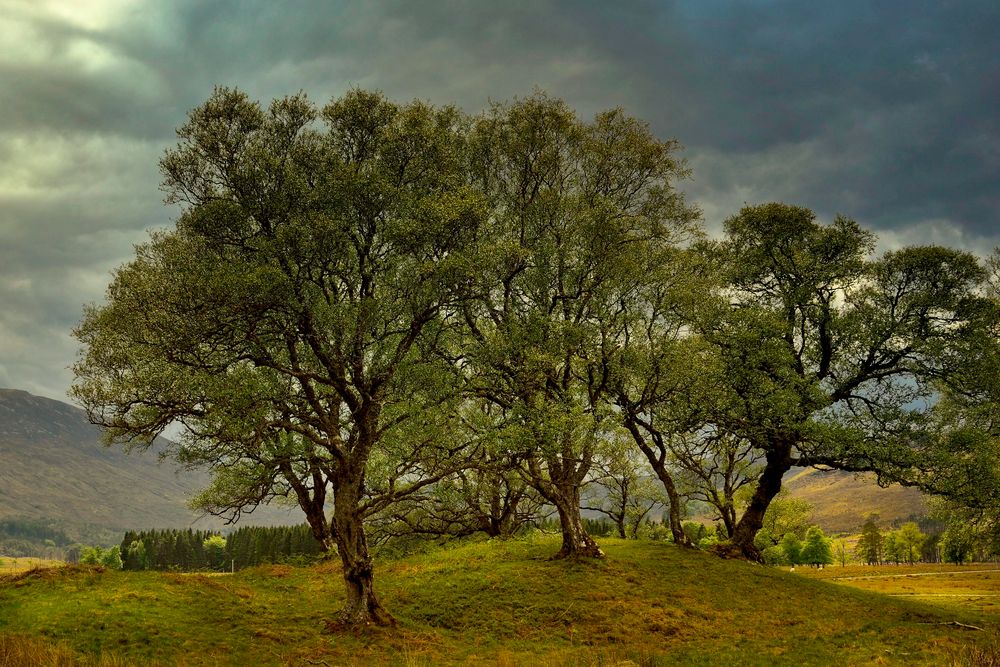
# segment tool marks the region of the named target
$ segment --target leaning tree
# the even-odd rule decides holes
[[[838,216],[830,225],[819,224],[810,210],[778,203],[746,207],[725,222],[725,240],[711,249],[727,274],[722,306],[695,326],[703,338],[716,348],[726,381],[713,407],[716,427],[750,443],[764,462],[752,495],[732,534],[729,554],[760,559],[754,540],[768,507],[781,488],[783,475],[792,467],[816,465],[858,471],[875,471],[884,480],[934,487],[933,479],[957,458],[948,455],[948,438],[927,432],[944,394],[961,388],[993,311],[982,290],[985,272],[973,255],[944,247],[909,247],[870,260],[876,237],[853,221]]]
[[[278,479],[315,507],[333,505],[329,531],[342,561],[347,600],[336,624],[392,623],[373,589],[373,567],[363,522],[366,515],[434,480],[447,451],[413,460],[414,449],[441,439],[454,378],[431,349],[450,334],[443,313],[453,309],[454,286],[467,281],[469,266],[464,252],[483,217],[482,196],[467,185],[466,120],[456,108],[393,104],[377,94],[354,90],[319,110],[301,95],[274,101],[267,111],[237,90],[217,89],[178,132],[180,141],[160,162],[169,202],[182,205],[175,228],[154,234],[114,276],[105,304],[88,308],[76,334],[83,345],[73,392],[112,441],[146,443],[172,425],[181,431],[180,445],[190,458],[249,470],[263,489],[240,487],[240,474],[229,475],[205,502],[221,504],[269,492],[270,480]]]

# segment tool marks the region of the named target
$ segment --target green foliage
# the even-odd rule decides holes
[[[105,556],[105,552],[100,546],[96,546],[92,547],[85,547],[82,551],[80,559],[80,563],[84,565],[101,565]]]
[[[915,522],[906,522],[898,530],[894,531],[894,546],[901,560],[911,564],[916,562],[921,559],[921,550],[923,545],[927,538],[927,535],[923,534]]]
[[[783,547],[780,545],[772,545],[765,548],[761,551],[763,562],[768,565],[778,565],[789,564],[786,559]]]
[[[687,205],[674,183],[686,173],[675,141],[659,141],[645,124],[617,109],[598,114],[592,121],[582,120],[563,102],[539,93],[508,104],[497,104],[475,121],[471,138],[471,178],[490,206],[490,218],[476,244],[476,267],[462,312],[466,325],[460,355],[473,391],[499,412],[495,442],[504,450],[518,453],[525,474],[539,493],[559,511],[567,531],[576,532],[581,490],[594,462],[622,438],[608,371],[627,351],[625,327],[633,325],[624,311],[642,310],[644,289],[656,290],[658,279],[676,270],[680,246],[698,237],[697,210]],[[566,548],[597,554],[587,535],[566,535]]]
[[[100,557],[101,565],[112,570],[121,570],[123,567],[123,562],[121,555],[120,548],[116,545],[104,552]]]
[[[704,523],[693,521],[686,521],[682,523],[682,528],[689,542],[694,545],[699,545],[699,543],[710,535],[710,530]]]
[[[764,516],[762,527],[754,541],[761,550],[780,543],[786,534],[793,533],[801,539],[805,535],[813,509],[812,505],[807,501],[797,498],[793,498],[787,490],[782,490],[771,502]],[[737,500],[745,507],[751,489],[744,487]]]
[[[949,524],[942,538],[942,556],[945,561],[956,564],[964,564],[972,559],[976,543],[976,537],[973,529],[969,524],[957,521]]]
[[[784,562],[790,565],[796,565],[801,563],[802,542],[794,532],[788,532],[781,539],[780,546],[784,558]]]
[[[958,421],[942,422],[937,405],[948,383],[964,383],[996,317],[996,311],[982,292],[986,272],[971,253],[936,246],[904,248],[871,260],[876,237],[853,221],[839,216],[829,224],[820,224],[811,210],[779,203],[748,206],[725,222],[725,241],[707,247],[707,254],[718,257],[729,284],[720,299],[717,312],[698,325],[703,337],[717,347],[723,366],[719,395],[710,420],[769,456],[761,479],[778,479],[794,465],[820,465],[854,471],[875,470],[883,482],[904,481],[938,493],[964,493],[971,499],[973,472],[997,470],[985,438],[965,437]],[[757,507],[743,514],[741,540],[755,532],[769,498],[781,487],[771,481],[763,490]],[[978,489],[996,487],[992,480]],[[942,428],[928,428],[936,420]]]
[[[216,569],[223,565],[226,556],[227,540],[220,535],[211,535],[203,541],[203,549],[205,554],[205,558],[209,568]]]
[[[882,562],[884,551],[884,538],[878,526],[878,515],[872,515],[867,518],[863,526],[861,537],[858,542],[855,549],[855,553],[859,560],[870,565],[876,565]]]
[[[139,539],[134,539],[127,545],[126,554],[123,564],[123,569],[130,570],[144,570],[149,568],[149,561],[146,549],[145,542]]]
[[[799,555],[799,562],[804,564],[819,565],[832,564],[833,560],[832,545],[831,540],[827,538],[821,528],[817,526],[810,526],[806,532],[805,539]]]
[[[2,519],[0,523],[0,543],[13,539],[21,539],[36,542],[51,542],[51,546],[68,546],[72,541],[67,535],[64,530],[50,522],[36,519]]]

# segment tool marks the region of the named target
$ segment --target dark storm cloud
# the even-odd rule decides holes
[[[662,2],[234,2],[100,0],[41,4],[18,0],[0,1],[0,386],[18,386],[59,398],[67,385],[75,346],[68,334],[85,302],[99,299],[113,267],[125,260],[147,229],[165,226],[176,213],[162,206],[156,162],[188,110],[207,98],[214,85],[237,85],[261,101],[302,90],[321,103],[352,86],[380,88],[393,98],[458,103],[470,111],[539,87],[566,99],[585,116],[618,104],[649,122],[658,134],[680,138],[695,173],[684,189],[704,208],[710,229],[745,203],[781,199],[814,208],[824,219],[841,212],[879,230],[886,246],[937,241],[985,251],[997,241],[1000,204],[1000,52],[993,34],[1000,12],[995,2]]]

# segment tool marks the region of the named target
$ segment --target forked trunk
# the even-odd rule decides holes
[[[597,544],[587,532],[583,524],[580,509],[579,487],[574,487],[563,491],[561,499],[553,500],[559,514],[562,537],[562,546],[560,550],[553,558],[603,558],[604,554]]]
[[[306,513],[307,522],[313,536],[321,546],[323,553],[327,556],[332,555],[336,549],[336,544],[331,525],[326,519],[325,513],[323,511]]]
[[[395,625],[395,620],[381,604],[375,592],[373,561],[369,553],[362,518],[358,508],[362,483],[359,479],[354,483],[339,485],[335,492],[333,525],[337,541],[337,550],[341,559],[347,600],[333,623],[328,625],[332,628],[353,628],[371,625]]]
[[[561,549],[552,558],[603,558],[604,554],[584,527],[581,514],[580,486],[590,467],[590,456],[585,454],[581,463],[568,463],[557,458],[549,462],[549,480],[542,472],[537,460],[532,457],[527,459],[531,485],[549,502],[557,508],[563,540]]]
[[[719,548],[723,555],[760,562],[764,561],[762,555],[755,543],[755,537],[763,525],[765,515],[770,503],[780,492],[783,476],[791,467],[791,445],[784,444],[768,451],[766,455],[766,465],[758,481],[753,495],[743,515],[734,530],[730,544]]]

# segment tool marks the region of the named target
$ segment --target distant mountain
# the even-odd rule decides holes
[[[874,474],[858,474],[839,471],[824,471],[813,469],[804,469],[789,477],[784,484],[793,497],[805,500],[813,505],[812,521],[828,532],[858,532],[868,514],[878,513],[882,523],[902,522],[927,515],[927,507],[924,495],[918,490],[897,485],[884,488],[877,486]]]
[[[88,423],[83,411],[68,404],[16,390],[0,389],[0,519],[41,519],[53,521],[62,526],[91,526],[113,530],[192,526],[203,529],[221,527],[223,522],[213,517],[201,517],[185,507],[188,498],[205,485],[208,479],[206,473],[188,471],[169,461],[159,461],[156,451],[124,453],[121,447],[106,447],[100,443],[100,429]],[[298,511],[265,507],[243,519],[244,524],[298,523],[302,520]]]

